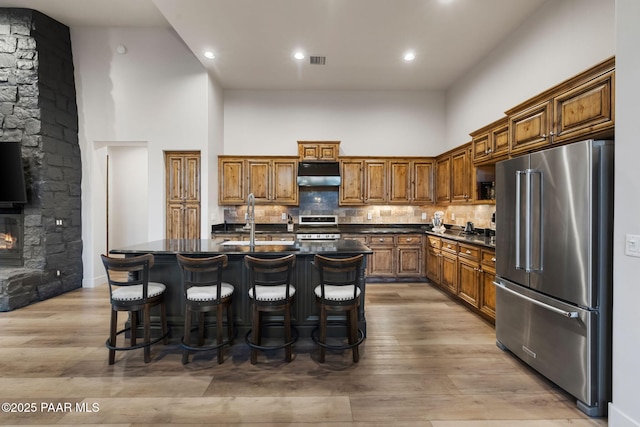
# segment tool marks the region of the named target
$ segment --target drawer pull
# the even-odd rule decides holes
[[[544,308],[548,310],[561,315],[568,318],[578,318],[580,314],[576,311],[566,311],[552,306],[545,303],[529,297],[512,290],[506,287],[503,283],[497,282],[493,282],[494,285],[512,294],[533,304]]]
[[[384,242],[384,238],[379,238],[380,243],[381,242]]]
[[[495,263],[496,262],[496,258],[494,256],[493,258],[492,256],[491,261]]]
[[[470,250],[466,250],[466,254],[471,254],[471,251]]]
[[[449,248],[450,250],[451,246],[450,243],[449,245],[448,243],[447,248]]]
[[[407,238],[406,241],[408,242],[410,242],[414,239],[410,238]]]

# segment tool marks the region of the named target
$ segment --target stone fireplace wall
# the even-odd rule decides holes
[[[81,157],[78,139],[78,121],[71,42],[68,27],[36,11],[25,9],[0,8],[0,142],[21,142],[29,202],[24,207],[24,264],[22,268],[0,266],[0,311],[8,311],[81,287],[82,279],[81,198]]]

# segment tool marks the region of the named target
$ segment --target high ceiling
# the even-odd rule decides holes
[[[0,0],[0,7],[18,7],[35,9],[73,28],[93,26],[140,27],[171,26],[203,65],[215,75],[223,87],[237,89],[444,90],[467,72],[537,10],[545,0]],[[310,65],[309,56],[326,56],[326,65]],[[410,50],[416,53],[415,61],[406,62],[402,54]],[[297,62],[292,54],[299,49],[305,53],[305,59]],[[217,57],[213,61],[202,57],[205,50],[213,51]]]

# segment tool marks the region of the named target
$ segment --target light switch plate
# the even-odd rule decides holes
[[[640,257],[640,235],[627,234],[625,238],[625,255],[635,257]]]
[[[372,220],[372,216],[373,216],[372,212],[368,212],[367,214],[367,218],[368,220]]]
[[[422,212],[421,218],[423,219],[421,220],[426,220],[427,218],[427,214],[426,212]]]

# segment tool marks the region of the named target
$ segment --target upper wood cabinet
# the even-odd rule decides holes
[[[341,158],[340,162],[341,172],[340,205],[384,204],[386,200],[387,184],[387,170],[386,161],[378,158]]]
[[[387,162],[384,160],[372,159],[364,160],[364,179],[365,185],[364,202],[367,204],[384,204],[387,200]]]
[[[253,193],[255,197],[256,203],[269,203],[287,205],[297,205],[299,192],[297,181],[297,160],[291,159],[276,159],[248,159],[246,163],[248,172],[248,180],[247,195]]]
[[[339,152],[339,141],[298,141],[298,145],[299,161],[332,161],[334,162],[338,160]]]
[[[505,117],[469,134],[472,138],[472,152],[471,157],[474,164],[492,163],[507,157],[509,152],[509,122],[507,117]]]
[[[471,179],[470,147],[471,145],[466,144],[451,154],[451,202],[467,202],[473,200],[470,183]]]
[[[298,160],[294,157],[273,157],[267,156],[261,157],[219,156],[219,205],[238,205],[246,203],[249,194],[253,193],[258,204],[299,205],[299,191],[297,183],[297,168]]]
[[[219,205],[239,205],[246,202],[246,177],[244,163],[244,159],[240,158],[219,156],[218,164],[219,180]]]
[[[509,142],[511,155],[532,151],[550,146],[550,145],[577,141],[584,138],[609,137],[613,135],[614,125],[614,103],[615,81],[614,73],[615,59],[611,58],[517,106],[506,112],[509,118]]]
[[[339,190],[339,201],[340,205],[362,205],[364,202],[364,187],[363,160],[359,159],[343,158],[340,161],[341,184]]]
[[[434,202],[433,180],[434,172],[434,159],[422,159],[410,160],[404,159],[390,160],[388,164],[389,174],[389,191],[388,202],[391,204],[421,204]]]
[[[473,167],[470,160],[471,144],[467,143],[459,147],[436,158],[436,188],[437,202],[441,203],[456,202],[468,202],[474,200],[471,188],[471,176],[473,171]]]
[[[445,155],[442,155],[436,158],[435,175],[436,173],[436,202],[450,202],[451,198],[451,157],[449,153]]]
[[[434,159],[428,158],[362,157],[340,157],[341,172],[340,205],[386,204],[425,204],[434,202],[433,187]]]

